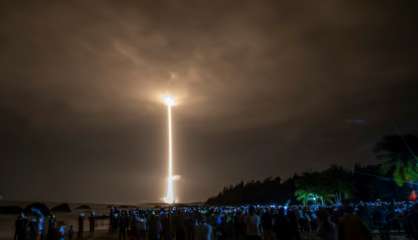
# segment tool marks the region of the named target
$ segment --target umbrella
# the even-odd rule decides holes
[[[52,208],[51,211],[54,212],[70,213],[71,211],[71,209],[68,203],[63,203],[61,204],[60,204]]]
[[[78,210],[91,210],[91,207],[87,205],[81,205],[76,208]]]
[[[25,207],[23,211],[28,214],[34,212],[34,210],[38,211],[44,215],[49,215],[50,211],[50,210],[44,203],[36,202],[35,203],[29,204],[29,205]]]

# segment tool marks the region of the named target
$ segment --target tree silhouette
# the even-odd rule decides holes
[[[302,176],[295,180],[295,185],[297,190],[295,192],[297,199],[305,204],[310,200],[319,201],[323,204],[327,202],[340,202],[344,198],[350,197],[352,190],[352,174],[341,167],[335,166],[331,166],[331,167],[321,172],[306,172],[302,174]]]
[[[418,153],[418,138],[413,135],[391,135],[383,137],[374,147],[374,151],[378,159],[382,159],[382,163],[378,165],[368,165],[364,166],[356,165],[353,172],[346,170],[340,166],[333,166],[321,171],[306,172],[299,175],[295,175],[284,181],[279,177],[274,178],[269,177],[261,181],[250,181],[245,183],[242,181],[237,184],[226,187],[216,196],[208,199],[206,204],[217,205],[264,204],[278,203],[283,204],[296,201],[307,204],[311,201],[323,203],[334,203],[349,198],[355,200],[373,200],[379,198],[386,200],[405,200],[410,191],[405,183],[411,183],[418,179],[418,159],[415,153]]]
[[[207,204],[214,205],[230,205],[253,204],[283,204],[301,202],[299,203],[308,204],[312,202],[321,203],[333,203],[338,202],[344,199],[361,200],[374,200],[378,198],[385,200],[405,200],[410,191],[405,187],[400,187],[393,181],[392,177],[383,176],[379,174],[380,165],[370,165],[362,166],[356,165],[354,172],[348,171],[340,166],[332,166],[322,171],[306,172],[300,175],[295,175],[284,181],[278,177],[274,178],[267,178],[262,181],[239,182],[238,184],[225,187],[217,196],[212,197],[207,200]]]
[[[418,179],[418,159],[416,155],[418,152],[418,138],[413,135],[390,135],[383,137],[383,139],[377,143],[374,149],[377,158],[382,160],[381,170],[384,174],[388,174],[392,175],[394,180],[399,186],[403,186],[405,183],[409,183]]]

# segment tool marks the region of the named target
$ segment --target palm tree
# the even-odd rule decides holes
[[[418,138],[413,135],[387,135],[375,145],[374,151],[378,159],[381,159],[382,161],[381,169],[384,174],[389,174],[393,176],[393,178],[397,185],[402,186],[406,183],[410,183],[418,179],[418,159],[416,153],[418,153]]]
[[[336,166],[332,166],[327,169],[320,172],[306,172],[297,178],[295,182],[296,189],[295,194],[297,200],[305,204],[309,201],[316,200],[316,202],[320,202],[323,204],[326,202],[335,203],[339,202],[344,199],[350,197],[352,190],[352,174],[341,167]]]
[[[302,204],[306,206],[309,202],[313,202],[316,203],[320,202],[322,206],[326,202],[324,201],[324,197],[320,195],[315,193],[309,192],[302,190],[296,190],[295,193],[296,199],[301,202],[302,202]]]

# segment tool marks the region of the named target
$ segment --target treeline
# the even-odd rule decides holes
[[[309,202],[332,203],[340,201],[344,199],[359,200],[373,200],[377,199],[388,200],[406,200],[413,189],[417,187],[418,173],[418,159],[415,153],[418,152],[418,138],[413,135],[390,135],[382,138],[375,146],[373,150],[381,163],[374,165],[357,165],[352,169],[344,169],[343,167],[334,165],[324,170],[307,172],[291,177],[284,181],[279,177],[274,178],[270,177],[260,181],[241,182],[237,184],[225,187],[217,196],[212,197],[207,200],[207,204],[214,205],[264,204],[268,204],[301,203],[308,204]]]
[[[246,183],[242,182],[237,184],[226,187],[216,196],[208,199],[206,204],[215,205],[222,205],[226,204],[231,205],[237,205],[245,203],[251,204],[260,203],[258,204],[279,202],[281,203],[293,198],[293,194],[295,190],[294,179],[290,178],[282,183],[280,176],[276,178],[268,178],[263,181],[251,181]]]
[[[303,203],[307,203],[311,200],[323,201],[326,203],[339,201],[343,199],[364,200],[364,201],[377,199],[388,200],[407,200],[412,187],[408,185],[398,186],[389,174],[385,175],[381,175],[381,165],[370,165],[368,166],[355,166],[354,171],[350,171],[338,166],[332,166],[324,171],[312,172],[307,172],[300,175],[295,175],[287,180],[283,181],[279,177],[273,178],[267,178],[261,181],[240,182],[240,183],[226,187],[216,196],[208,199],[206,204],[215,205],[265,204]],[[332,175],[339,172],[342,176]]]

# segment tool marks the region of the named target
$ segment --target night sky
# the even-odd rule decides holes
[[[32,200],[135,203],[160,201],[165,193],[166,159],[166,109],[157,99],[164,91],[176,95],[180,103],[173,110],[175,173],[182,176],[177,183],[177,195],[181,202],[202,201],[215,194],[225,186],[242,180],[261,179],[271,176],[290,177],[296,172],[323,169],[332,164],[339,164],[351,169],[354,163],[376,163],[372,150],[374,144],[384,135],[398,132],[417,134],[418,128],[418,2],[414,0],[355,0],[339,1],[335,0],[207,1],[126,1],[0,1],[0,195],[9,200]]]

